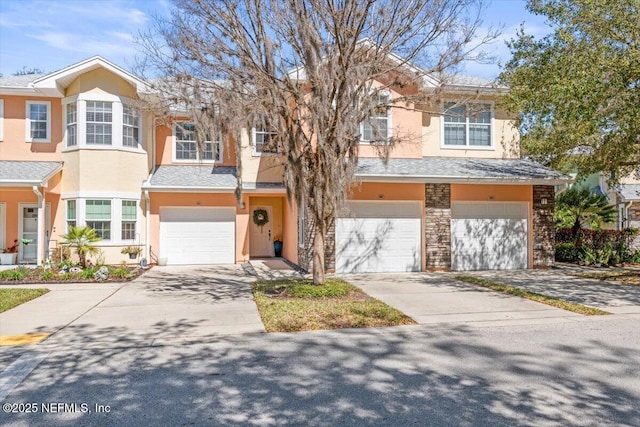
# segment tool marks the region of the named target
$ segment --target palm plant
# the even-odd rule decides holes
[[[597,229],[604,223],[611,223],[615,221],[617,217],[616,208],[610,204],[605,195],[592,192],[586,187],[579,188],[573,187],[556,197],[556,204],[555,215],[556,225],[561,228],[571,228],[574,238],[577,236],[583,226],[590,226]]]
[[[86,258],[87,254],[94,254],[98,252],[98,248],[92,244],[103,239],[101,239],[93,228],[87,226],[79,227],[70,226],[68,231],[65,235],[61,236],[64,239],[62,243],[74,248],[79,258],[79,263],[82,268],[86,268]]]

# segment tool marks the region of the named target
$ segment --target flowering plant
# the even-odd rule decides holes
[[[18,246],[19,244],[17,239],[14,239],[14,243],[13,246],[8,247],[3,250],[4,253],[17,253],[18,251]]]

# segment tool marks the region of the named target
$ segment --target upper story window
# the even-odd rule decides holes
[[[220,162],[222,158],[222,146],[219,135],[213,142],[208,134],[202,148],[202,154],[199,150],[196,135],[196,129],[194,123],[177,123],[175,127],[175,154],[174,159],[177,161],[197,161]]]
[[[265,153],[274,154],[278,152],[277,139],[277,132],[266,123],[260,123],[252,128],[252,140],[253,154],[258,155]]]
[[[137,148],[139,141],[139,116],[137,111],[128,106],[124,105],[123,108],[123,146]]]
[[[391,136],[391,110],[389,106],[390,97],[388,93],[379,93],[377,106],[374,110],[371,116],[360,124],[361,143],[366,143],[387,142]]]
[[[455,103],[445,103],[443,138],[443,145],[449,147],[464,147],[489,148],[493,146],[492,137],[492,109],[491,104],[483,103],[471,103],[464,105],[459,105]]]
[[[112,102],[94,101],[86,101],[86,144],[112,145],[112,120],[113,116],[112,111]]]
[[[67,141],[67,146],[77,146],[77,107],[75,103],[71,103],[66,105],[66,119]]]
[[[50,142],[51,138],[51,103],[48,101],[26,101],[26,138],[27,142]]]
[[[62,100],[65,108],[63,113],[65,118],[64,137],[66,149],[125,149],[129,151],[142,151],[143,142],[142,137],[143,119],[139,112],[130,105],[135,101],[130,99],[108,94],[83,93]]]

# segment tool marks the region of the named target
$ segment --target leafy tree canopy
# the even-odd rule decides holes
[[[519,114],[517,123],[522,134],[522,152],[542,161],[566,170],[576,168],[581,176],[596,172],[606,172],[614,182],[640,166],[640,18],[640,0],[529,0],[528,9],[535,14],[546,16],[554,32],[540,39],[525,33],[523,27],[509,45],[513,56],[499,79],[511,89],[505,100],[507,109]]]
[[[605,195],[592,192],[586,187],[577,187],[575,186],[570,188],[556,197],[556,207],[555,214],[556,226],[560,228],[572,228],[575,236],[579,232],[582,227],[589,226],[595,229],[599,229],[603,223],[611,223],[615,221],[617,217],[615,206],[609,204],[609,201]]]

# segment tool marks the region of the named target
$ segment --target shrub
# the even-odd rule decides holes
[[[96,274],[97,269],[93,267],[88,267],[84,270],[78,273],[78,277],[87,279],[91,279],[94,278],[95,272]]]
[[[49,280],[53,279],[55,275],[54,272],[49,269],[43,271],[41,277],[44,280]]]
[[[15,281],[21,280],[26,276],[27,272],[25,268],[21,267],[20,268],[8,270],[0,271],[0,278],[2,279],[13,280],[17,280]]]
[[[577,247],[574,243],[556,243],[555,248],[555,257],[556,261],[565,262],[577,262],[583,259],[584,255],[584,251],[581,247]]]
[[[588,263],[615,264],[623,262],[631,262],[634,256],[634,252],[630,248],[631,243],[638,234],[639,230],[628,228],[621,230],[598,230],[582,229],[574,238],[572,229],[560,229],[556,230],[556,260],[572,262],[583,261]]]
[[[119,267],[111,271],[111,275],[116,278],[122,279],[127,277],[129,275],[129,271],[128,268]]]

